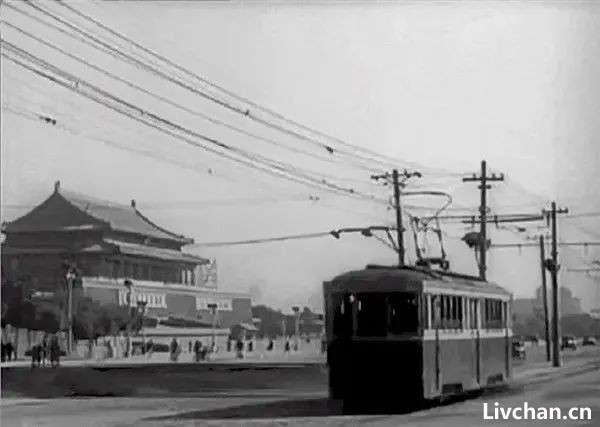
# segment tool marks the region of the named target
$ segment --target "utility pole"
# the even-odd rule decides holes
[[[561,367],[560,355],[559,326],[558,275],[560,267],[558,263],[558,248],[557,225],[556,215],[559,214],[568,213],[568,209],[562,208],[557,210],[556,202],[552,202],[550,211],[544,211],[549,217],[551,223],[552,241],[552,248],[551,259],[546,261],[546,268],[551,272],[552,286],[552,300],[553,304],[552,309],[552,330],[553,346],[552,363],[553,367]]]
[[[479,242],[480,246],[479,273],[481,280],[486,280],[486,274],[487,264],[486,260],[487,242],[486,216],[487,214],[487,190],[492,188],[487,182],[498,181],[504,181],[504,174],[497,176],[493,174],[490,176],[487,175],[487,164],[485,160],[482,160],[481,165],[481,174],[478,178],[474,173],[472,177],[464,177],[462,182],[479,182],[480,196],[480,235]]]
[[[548,310],[547,293],[547,282],[546,277],[544,236],[540,234],[539,238],[540,256],[541,268],[542,290],[543,305],[544,315],[545,333],[546,353],[546,358],[549,363],[551,360],[551,344],[549,326]]]
[[[398,177],[398,170],[394,168],[392,175],[393,184],[394,190],[394,206],[396,214],[396,220],[398,248],[398,260],[399,266],[403,266],[405,261],[405,250],[403,237],[402,214],[400,202],[400,188]]]
[[[422,177],[421,173],[416,171],[412,172],[405,170],[400,174],[397,169],[393,169],[391,176],[387,173],[379,175],[371,175],[371,178],[376,181],[380,179],[384,179],[384,185],[387,185],[390,181],[393,186],[394,195],[394,207],[396,214],[397,247],[398,259],[398,265],[402,267],[405,263],[405,249],[403,237],[402,213],[401,202],[400,203],[401,189],[407,184],[405,184],[408,179],[414,177]]]

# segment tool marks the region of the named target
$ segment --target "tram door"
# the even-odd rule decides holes
[[[471,335],[473,364],[472,362],[473,369],[473,376],[474,380],[478,386],[481,385],[481,343],[480,328],[481,324],[479,316],[479,300],[472,298],[467,298],[468,304],[468,326],[470,330],[470,337]]]

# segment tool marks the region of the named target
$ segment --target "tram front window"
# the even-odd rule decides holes
[[[388,324],[387,313],[387,298],[385,294],[367,293],[357,295],[357,324],[356,335],[362,337],[383,337],[387,335]]]
[[[332,304],[334,308],[333,327],[333,335],[337,337],[351,337],[353,334],[353,304],[355,300],[353,295],[336,294],[332,296]]]

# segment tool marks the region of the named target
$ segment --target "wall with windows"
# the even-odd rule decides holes
[[[196,265],[192,264],[176,264],[165,261],[130,257],[112,257],[104,260],[106,267],[102,276],[118,279],[127,278],[135,280],[145,280],[167,283],[184,284],[182,285],[194,286],[195,282],[195,271]]]
[[[336,337],[382,337],[406,334],[418,334],[422,329],[453,331],[463,331],[479,329],[496,330],[510,327],[509,303],[497,298],[484,298],[442,294],[427,294],[417,295],[409,293],[370,293],[336,294],[328,296],[326,309],[330,314],[328,327]]]
[[[476,298],[454,295],[433,294],[428,296],[432,312],[430,329],[457,330],[486,329],[502,329],[510,326],[508,309],[510,305],[505,301],[495,298]]]

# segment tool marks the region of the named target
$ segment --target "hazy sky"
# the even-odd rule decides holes
[[[485,157],[493,171],[504,172],[510,180],[493,186],[489,203],[496,212],[539,212],[546,201],[556,198],[575,214],[600,211],[600,146],[596,138],[600,133],[600,2],[339,2],[335,3],[189,2],[117,2],[75,1],[74,6],[200,75],[298,121],[362,147],[421,165],[455,171],[457,175],[431,176],[426,173],[422,183],[429,188],[452,191],[457,207],[475,207],[479,199],[475,183],[462,184],[459,173],[476,172]],[[153,131],[2,60],[2,105],[52,115],[62,124],[86,134],[76,135],[2,111],[2,220],[10,220],[27,210],[10,205],[34,205],[48,196],[58,178],[64,188],[123,203],[135,197],[141,210],[162,226],[204,242],[265,237],[392,222],[394,213],[373,202],[336,196],[250,170]],[[295,303],[321,307],[321,282],[342,271],[372,263],[394,263],[395,255],[377,240],[345,235],[340,241],[332,238],[223,248],[189,248],[202,255],[217,258],[222,288],[251,291],[256,300],[287,309]],[[235,133],[155,100],[65,57],[3,25],[3,38],[125,99],[193,129],[249,151],[341,178],[335,181],[385,198],[389,189],[369,184],[368,174],[347,163],[334,166]],[[316,147],[253,123],[172,84],[45,27],[3,6],[3,19],[93,63],[176,102],[286,145],[322,155]],[[534,249],[490,251],[489,277],[520,296],[530,296],[539,284],[538,252]],[[600,283],[580,274],[566,273],[566,267],[580,267],[600,257],[600,249],[561,249],[562,283],[583,299],[584,307],[600,306]],[[448,225],[446,242],[454,270],[476,273],[473,255],[459,239],[467,229]],[[561,220],[561,239],[600,241],[600,221],[597,216]],[[101,36],[106,34],[52,2],[41,2],[44,7]],[[491,229],[494,242],[524,241],[512,231]],[[117,148],[113,145],[150,153],[153,158]],[[43,18],[39,12],[19,3],[16,7]],[[435,200],[406,199],[406,203],[441,203]],[[411,259],[415,259],[411,235],[406,235]],[[530,236],[542,224],[528,224]],[[321,201],[309,202],[309,195],[319,195]]]

